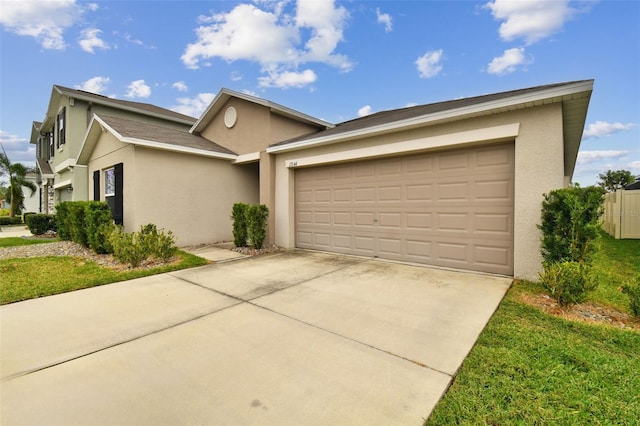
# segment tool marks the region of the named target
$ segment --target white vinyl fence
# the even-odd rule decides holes
[[[602,218],[603,228],[606,232],[617,239],[640,239],[640,190],[616,190],[618,191],[605,194],[604,209],[604,213]]]

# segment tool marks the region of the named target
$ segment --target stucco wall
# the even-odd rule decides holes
[[[259,201],[259,185],[256,165],[232,165],[230,161],[136,147],[136,173],[134,187],[134,196],[136,200],[135,227],[149,223],[153,223],[174,233],[178,245],[183,246],[232,240],[232,222],[230,218],[232,207],[235,202],[255,203]],[[129,208],[125,200],[124,205],[125,211]]]
[[[275,221],[276,233],[276,244],[290,248],[295,245],[294,230],[294,184],[295,168],[286,167],[292,160],[302,164],[311,158],[331,160],[332,154],[339,152],[356,152],[364,159],[378,154],[380,146],[414,140],[416,148],[422,146],[421,152],[446,149],[439,141],[454,143],[459,147],[500,141],[507,137],[515,142],[515,184],[514,235],[514,275],[519,278],[536,279],[541,267],[541,257],[539,253],[539,231],[535,225],[539,223],[542,194],[565,185],[563,156],[562,111],[560,103],[527,109],[421,128],[364,139],[285,153],[276,154],[276,194],[275,201],[278,214]],[[472,137],[476,132],[480,140],[474,141]],[[498,139],[491,139],[491,134],[500,135]],[[512,136],[504,136],[511,134],[512,129],[516,130]],[[449,137],[453,134],[459,137]]]
[[[234,165],[228,160],[224,160],[140,147],[120,142],[109,133],[102,133],[89,161],[88,173],[90,199],[94,199],[92,177],[95,170],[102,171],[118,163],[123,163],[124,184],[123,193],[123,207],[125,232],[138,231],[140,226],[151,223],[174,233],[178,245],[182,246],[233,240],[230,215],[233,203],[240,201],[250,203],[259,202],[259,182],[257,164]],[[104,177],[101,173],[101,199],[104,200]]]

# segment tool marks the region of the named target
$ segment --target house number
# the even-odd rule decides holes
[[[289,163],[289,167],[297,167],[298,163],[297,165],[297,161],[290,161]]]

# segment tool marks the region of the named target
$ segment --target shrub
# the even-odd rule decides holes
[[[25,220],[27,225],[31,233],[35,235],[42,235],[50,231],[56,231],[56,220],[55,215],[49,214],[29,214]]]
[[[109,236],[115,227],[111,211],[107,204],[103,202],[93,201],[85,203],[84,210],[87,240],[88,247],[98,254],[111,253],[112,249],[111,245],[109,241]]]
[[[70,224],[70,232],[71,240],[88,248],[88,239],[85,216],[85,206],[89,203],[84,201],[77,201],[75,202],[70,202],[69,207],[68,223]]]
[[[246,213],[248,205],[244,203],[235,203],[232,209],[232,213],[231,217],[233,221],[233,227],[234,245],[237,247],[243,247],[247,245],[248,236],[247,229],[247,224]]]
[[[541,246],[541,251],[545,264],[568,261],[579,262],[589,262],[597,248],[596,244],[600,228],[599,219],[601,214],[603,189],[596,187],[581,188],[577,186],[552,191],[548,194],[544,194],[544,199],[542,204],[541,223],[538,227],[542,231]]]
[[[635,284],[633,281],[629,281],[627,284],[623,285],[622,289],[623,293],[629,297],[629,304],[631,311],[635,317],[640,317],[640,274],[635,279]]]
[[[27,224],[27,219],[29,216],[37,214],[36,212],[26,212],[22,214],[22,222],[26,224]]]
[[[560,306],[564,307],[575,304],[580,303],[585,300],[588,293],[597,287],[597,283],[591,273],[591,269],[589,265],[585,263],[575,262],[567,261],[569,262],[558,262],[545,265],[544,273],[540,274],[541,283],[545,288],[558,302]]]
[[[114,229],[109,237],[110,244],[113,250],[113,256],[122,263],[127,263],[134,267],[138,266],[140,263],[148,257],[143,244],[140,238],[140,233],[128,233],[124,232],[122,226],[114,227]]]
[[[141,227],[139,232],[125,233],[121,226],[114,227],[110,235],[109,240],[115,258],[122,263],[127,263],[134,267],[138,266],[141,262],[152,256],[157,258],[167,263],[174,255],[176,250],[174,237],[171,231],[165,234],[164,230],[158,231],[156,225],[152,224],[148,224]]]
[[[0,217],[0,225],[4,226],[11,225],[19,225],[23,222],[21,217],[6,217],[2,216],[4,217]]]
[[[145,252],[149,255],[156,257],[164,262],[168,262],[173,256],[176,250],[175,243],[175,238],[170,230],[166,235],[163,230],[158,231],[155,224],[148,224],[140,228],[140,240],[144,247]]]
[[[71,232],[70,211],[70,207],[73,202],[60,202],[56,207],[56,220],[58,231],[58,238],[69,241],[71,240]]]
[[[261,249],[266,237],[267,221],[269,212],[267,206],[262,204],[253,204],[248,206],[246,211],[247,233],[252,245],[255,249]]]

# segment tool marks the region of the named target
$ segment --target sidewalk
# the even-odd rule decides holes
[[[4,226],[0,227],[0,238],[17,237],[30,236],[32,235],[26,226],[22,225],[17,226]]]

